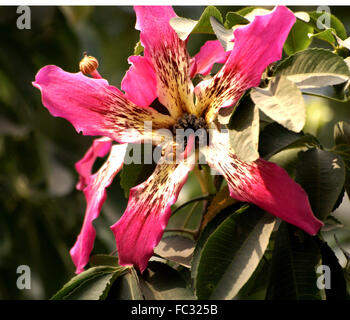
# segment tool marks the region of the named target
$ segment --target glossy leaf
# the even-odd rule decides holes
[[[121,267],[113,267],[102,266],[91,268],[74,277],[59,291],[51,298],[54,300],[60,300],[64,299],[75,300],[94,300],[105,299],[112,284],[115,280],[125,272],[127,268]]]
[[[230,29],[235,26],[238,25],[244,25],[249,23],[249,20],[248,20],[241,15],[235,12],[228,12],[226,15],[225,22],[224,24],[225,28]]]
[[[306,112],[303,98],[301,92],[293,82],[284,77],[278,77],[269,83],[269,87],[264,89],[259,87],[251,89],[251,97],[257,107],[269,117],[288,129],[296,132],[300,132],[304,126],[306,117]]]
[[[259,141],[259,153],[262,158],[268,159],[275,154],[283,150],[288,149],[309,146],[318,146],[319,144],[316,138],[309,134],[305,134],[302,132],[297,133],[289,130],[282,126],[277,123],[272,123],[264,127],[260,134]]]
[[[213,6],[208,6],[203,12],[201,16],[198,21],[190,19],[179,17],[172,18],[169,23],[178,35],[181,40],[186,40],[188,36],[192,33],[198,33],[213,34],[214,32],[211,26],[210,21],[210,17],[214,17],[222,23],[223,19],[221,14],[219,10]]]
[[[232,40],[234,39],[233,30],[231,29],[226,29],[216,18],[212,17],[211,16],[210,20],[213,30],[217,38],[218,39],[225,50],[226,51],[232,50],[233,46],[233,44]]]
[[[334,138],[336,146],[335,147],[334,152],[339,155],[343,159],[346,171],[345,185],[344,186],[349,197],[350,195],[350,123],[342,121],[337,123],[334,128]]]
[[[296,180],[304,189],[308,195],[310,203],[314,213],[320,220],[324,220],[331,212],[342,190],[345,180],[345,168],[344,163],[340,156],[330,152],[314,148],[300,153],[297,165]]]
[[[248,95],[247,98],[242,100],[242,101],[236,109],[233,114],[231,118],[228,126],[229,130],[229,138],[230,144],[233,149],[235,153],[241,160],[246,161],[252,161],[256,160],[259,156],[258,150],[259,132],[259,119],[258,106],[254,105]]]
[[[308,34],[313,33],[313,27],[312,27],[306,23],[298,19],[297,19],[291,30],[283,47],[286,54],[291,55],[308,48],[312,41],[308,35]]]
[[[147,268],[140,278],[140,283],[143,294],[146,300],[184,300],[195,299],[191,291],[187,286],[185,282],[181,277],[178,272],[169,266],[163,263],[154,261],[150,261]]]
[[[313,238],[295,227],[284,222],[282,222],[277,233],[275,240],[275,246],[273,252],[269,284],[266,298],[269,300],[321,300],[322,294],[316,285],[317,281],[316,267],[321,263],[321,256],[317,244]]]
[[[275,218],[258,208],[253,206],[249,207],[245,207],[230,215],[222,221],[215,219],[209,223],[198,241],[195,251],[192,267],[192,275],[197,296],[200,299],[233,299],[248,280],[258,265],[265,251],[275,224]]]
[[[144,298],[142,293],[138,276],[136,271],[134,268],[130,268],[114,282],[107,297],[108,300],[143,300]]]
[[[315,88],[339,84],[349,80],[350,74],[349,69],[343,59],[330,51],[323,49],[316,48],[314,49],[309,49],[295,54],[282,61],[277,67],[275,72],[275,76],[285,76],[299,87],[303,89],[308,88]]]
[[[194,249],[194,243],[191,239],[181,236],[174,235],[176,236],[168,236],[163,238],[158,245],[154,250],[155,254],[156,254],[166,259],[177,263],[181,265],[189,268],[190,266],[193,253]]]

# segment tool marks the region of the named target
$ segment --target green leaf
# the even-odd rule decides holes
[[[314,29],[306,23],[301,20],[297,19],[295,24],[293,26],[288,36],[283,48],[287,55],[291,55],[308,48],[312,41],[313,40],[309,38],[308,34],[312,34]]]
[[[342,58],[328,50],[317,48],[313,49],[309,49],[295,54],[282,61],[277,67],[275,72],[275,76],[285,76],[299,87],[304,89],[307,88],[315,88],[339,84],[349,80],[350,72],[346,64]]]
[[[130,143],[128,146],[125,157],[131,156],[131,157],[136,160],[129,164],[124,163],[123,169],[121,173],[120,180],[120,184],[124,191],[126,197],[128,197],[131,188],[145,181],[153,173],[156,164],[152,161],[152,163],[148,164],[144,163],[144,159],[149,157],[150,155],[153,160],[152,154],[147,153],[152,152],[153,154],[153,150],[144,145],[140,149],[140,145]]]
[[[275,224],[275,219],[269,214],[265,213],[257,207],[251,206],[252,207],[245,206],[222,221],[219,216],[213,219],[207,226],[203,232],[197,244],[194,255],[192,267],[192,275],[197,296],[200,299],[233,299],[248,280],[258,265],[268,244],[271,233]]]
[[[316,138],[309,134],[304,134],[303,132],[297,133],[289,130],[282,126],[277,123],[272,123],[268,125],[261,131],[259,139],[259,155],[265,159],[269,159],[269,158],[283,150],[294,148],[297,148],[305,146],[320,146]]]
[[[235,26],[238,25],[244,25],[249,23],[249,20],[248,20],[241,15],[235,12],[228,12],[226,15],[225,22],[224,24],[225,28],[230,29]]]
[[[334,30],[332,29],[327,29],[325,30],[311,35],[311,38],[317,38],[321,40],[325,41],[329,43],[334,47],[336,43],[335,39],[333,35]]]
[[[214,32],[211,26],[210,21],[210,17],[214,17],[218,19],[222,24],[223,20],[221,13],[216,7],[212,6],[208,6],[203,12],[199,20],[198,21],[190,19],[179,17],[172,18],[169,23],[178,35],[181,40],[186,40],[188,36],[192,33],[196,33],[213,34]]]
[[[288,129],[299,133],[305,125],[306,113],[303,97],[298,87],[291,81],[284,77],[277,77],[271,81],[268,87],[263,89],[258,87],[251,90],[251,97],[257,107],[269,117]]]
[[[331,212],[342,190],[345,180],[345,167],[342,158],[334,153],[314,148],[300,153],[297,165],[296,180],[304,189],[308,195],[310,203],[314,213],[320,220],[324,220]]]
[[[350,123],[343,121],[339,122],[335,125],[334,132],[334,138],[336,146],[335,147],[334,152],[340,156],[343,160],[345,165],[346,173],[345,183],[344,187],[349,197],[350,195]]]
[[[134,268],[130,268],[114,282],[107,297],[108,300],[143,300],[144,298],[142,293],[138,276],[136,271]]]
[[[191,239],[178,235],[173,236],[165,236],[154,250],[154,253],[166,259],[177,263],[188,268],[190,267],[193,253],[194,249],[194,243]]]
[[[248,95],[239,105],[235,110],[231,118],[228,126],[229,132],[229,138],[230,144],[233,149],[235,153],[241,160],[246,161],[252,161],[256,160],[259,156],[258,150],[259,132],[259,115],[257,106],[254,105]]]
[[[234,37],[232,29],[227,29],[214,17],[210,17],[210,22],[216,36],[225,50],[226,51],[232,50],[234,44],[232,41]]]
[[[64,299],[75,300],[94,300],[105,299],[112,284],[116,279],[124,273],[127,268],[121,267],[113,267],[101,266],[91,268],[81,273],[73,278],[60,290],[50,299],[55,300],[60,300]]]
[[[143,53],[144,49],[144,48],[141,43],[141,41],[138,41],[135,46],[134,49],[134,55],[141,55]]]
[[[167,265],[163,263],[154,261],[150,261],[147,268],[140,278],[140,283],[143,294],[146,300],[190,300],[194,299],[193,294],[177,271]]]
[[[330,25],[325,26],[328,28],[333,28],[338,36],[343,40],[346,39],[347,35],[346,30],[342,22],[335,16],[331,14],[324,12],[319,12],[312,11],[314,12],[308,12],[310,17],[310,25],[311,25],[320,32],[324,31],[324,27],[320,29],[317,25],[317,21],[320,17],[322,18],[318,21],[323,25],[326,20],[330,20]]]
[[[119,266],[118,261],[118,257],[104,254],[96,254],[91,257],[89,263],[92,267],[99,266],[110,266],[115,267]]]
[[[293,226],[282,221],[276,236],[272,259],[269,284],[266,298],[269,300],[320,300],[322,296],[320,291],[317,287],[317,278],[316,269],[321,261],[321,256],[317,244],[311,236]]]

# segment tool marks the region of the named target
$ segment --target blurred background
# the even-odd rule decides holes
[[[45,65],[54,64],[69,72],[78,72],[78,64],[85,51],[99,59],[100,65],[99,72],[109,83],[118,87],[128,67],[127,59],[133,52],[140,33],[134,29],[135,16],[131,7],[43,7],[31,6],[31,30],[18,30],[15,23],[20,15],[16,13],[16,7],[0,7],[0,222],[0,299],[48,299],[74,275],[74,267],[68,252],[74,243],[82,225],[85,203],[83,194],[75,190],[77,175],[74,170],[74,164],[84,155],[93,138],[80,136],[66,120],[52,117],[42,105],[39,91],[31,85],[38,70]],[[350,104],[331,102],[320,98],[306,97],[308,112],[308,121],[304,131],[316,135],[324,146],[330,149],[333,145],[333,126],[338,121],[350,119]],[[114,238],[109,228],[119,218],[126,206],[124,191],[119,187],[119,175],[108,190],[109,196],[95,225],[98,233],[93,253],[111,253],[115,248]],[[343,244],[350,243],[350,210],[349,201],[346,195],[336,215],[345,226],[338,233]],[[32,282],[30,290],[19,290],[15,284],[19,275],[16,271],[19,265],[28,265],[31,269]],[[205,7],[189,7],[174,7],[178,15],[197,20]],[[350,8],[332,7],[332,12],[345,24],[349,36],[350,28]],[[179,203],[199,194],[197,185],[191,176],[189,183],[180,195]],[[215,37],[194,35],[190,42],[189,52],[192,56],[205,41]],[[223,15],[241,7],[218,7]],[[317,7],[290,7],[295,11],[314,11]],[[325,45],[315,41],[313,45]]]

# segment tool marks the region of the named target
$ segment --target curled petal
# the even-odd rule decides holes
[[[215,63],[225,63],[230,54],[230,50],[226,52],[221,44],[218,40],[208,41],[201,47],[199,52],[195,55],[191,61],[191,79],[197,74],[208,75],[212,68]]]
[[[252,203],[258,206],[272,214],[302,229],[312,235],[315,235],[323,224],[314,215],[310,206],[307,195],[300,185],[290,178],[286,171],[274,163],[259,159],[253,162],[243,162],[234,155],[233,151],[227,144],[223,143],[224,139],[217,139],[210,145],[206,151],[206,158],[209,165],[219,171],[226,178],[230,191],[230,196],[238,200]]]
[[[150,105],[157,97],[157,81],[155,71],[152,65],[146,57],[140,56],[131,56],[128,60],[129,63],[132,64],[123,79],[121,85],[121,89],[125,91],[125,96],[130,100],[137,105],[142,107],[146,107]]]
[[[282,55],[282,48],[291,28],[295,22],[296,18],[290,10],[283,6],[277,6],[271,13],[255,17],[252,23],[245,26],[238,28],[234,31],[235,44],[233,49],[223,68],[218,72],[209,85],[199,91],[198,99],[200,108],[207,109],[207,115],[206,117],[209,122],[213,121],[218,111],[222,107],[227,107],[235,104],[240,98],[244,91],[259,84],[263,72],[268,65],[280,59]]]
[[[166,107],[174,118],[178,118],[184,110],[189,113],[195,113],[193,98],[193,86],[189,74],[190,69],[189,56],[186,47],[186,42],[179,39],[176,33],[170,25],[169,20],[177,15],[170,6],[135,6],[135,10],[137,18],[136,29],[141,31],[140,37],[141,42],[145,49],[144,54],[152,63],[157,76],[157,88],[159,101]]]
[[[37,74],[33,85],[41,91],[43,104],[50,112],[53,116],[62,117],[71,122],[78,132],[83,132],[84,135],[103,136],[108,137],[119,142],[124,143],[156,140],[156,129],[169,127],[175,122],[171,117],[161,114],[152,108],[148,107],[138,107],[125,97],[125,95],[115,87],[108,85],[107,81],[103,79],[96,79],[85,76],[81,73],[72,73],[66,72],[56,66],[51,65],[42,68]],[[152,126],[153,130],[145,130],[145,121],[152,121]]]
[[[160,241],[171,214],[170,206],[176,202],[179,193],[187,178],[188,174],[192,167],[186,163],[186,160],[179,163],[167,164],[159,163],[154,172],[147,181],[131,189],[127,208],[120,220],[115,224],[111,228],[115,235],[120,265],[135,265],[142,273],[147,266],[149,260],[153,253],[153,249]]]
[[[92,172],[91,171],[94,163],[97,157],[105,157],[110,150],[112,146],[112,139],[104,137],[102,138],[94,140],[92,145],[85,154],[84,157],[75,164],[76,171],[79,173],[79,181],[76,187],[78,190],[82,190],[90,183],[91,177]]]
[[[76,242],[70,251],[71,256],[76,268],[76,273],[79,273],[83,271],[86,264],[88,263],[90,254],[92,250],[96,233],[92,223],[98,216],[106,197],[106,189],[112,182],[114,177],[122,168],[127,145],[128,144],[116,145],[112,146],[110,154],[107,160],[101,168],[91,178],[88,185],[83,189],[87,204],[83,225],[80,234],[79,234]]]

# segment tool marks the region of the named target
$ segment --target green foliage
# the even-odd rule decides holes
[[[269,117],[290,130],[297,132],[301,131],[305,124],[306,111],[303,98],[301,92],[296,85],[285,77],[278,77],[271,82],[267,88],[253,88],[251,92],[251,97],[257,107]]]
[[[180,17],[175,17],[170,20],[170,24],[177,33],[180,39],[185,40],[192,33],[196,33],[213,34],[214,32],[211,25],[210,21],[210,17],[214,17],[222,23],[223,19],[221,14],[219,10],[213,6],[208,6],[204,11],[198,21]]]
[[[114,281],[126,271],[126,268],[122,267],[114,267],[101,266],[97,267],[92,267],[73,278],[60,290],[51,298],[54,300],[98,300],[105,299],[111,286]]]
[[[284,222],[282,222],[277,233],[275,241],[275,246],[273,252],[268,289],[266,298],[269,300],[322,300],[323,294],[317,287],[317,279],[316,268],[321,262],[321,255],[316,242],[312,237],[290,225]]]
[[[311,206],[315,214],[320,220],[324,220],[331,212],[343,188],[345,177],[345,168],[343,160],[337,154],[314,148],[299,154],[299,159],[297,165],[296,181],[301,184],[301,185],[308,194]]]
[[[277,67],[275,72],[275,76],[285,76],[300,88],[314,88],[328,86],[342,83],[349,80],[350,74],[349,69],[343,59],[330,51],[318,48],[313,48],[295,54],[282,61]]]
[[[313,33],[313,27],[309,26],[308,24],[301,20],[297,19],[296,23],[293,26],[284,45],[284,50],[288,56],[304,50],[308,48],[312,41],[308,35]]]
[[[273,217],[264,213],[261,209],[252,206],[241,209],[230,215],[223,221],[216,219],[209,223],[198,242],[195,251],[192,266],[192,275],[197,297],[200,299],[233,299],[252,274],[259,263],[268,244],[270,236],[274,226],[275,221]]]

